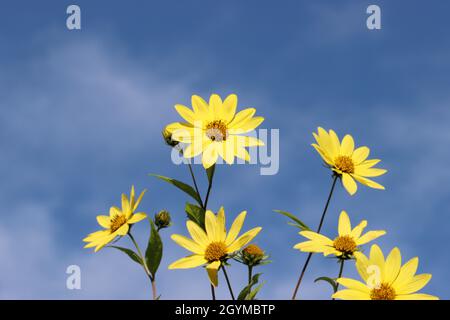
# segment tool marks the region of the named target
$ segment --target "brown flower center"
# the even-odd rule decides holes
[[[113,233],[119,229],[119,228],[125,224],[127,220],[126,219],[125,215],[116,215],[111,219],[111,223],[110,227],[111,233]]]
[[[340,236],[335,239],[333,243],[334,248],[339,251],[345,254],[352,254],[356,251],[357,247],[356,243],[352,237],[348,235],[343,235],[345,236]]]
[[[249,244],[245,249],[244,247],[243,252],[249,255],[258,256],[264,256],[264,251],[256,245],[254,244]]]
[[[373,300],[394,300],[396,296],[395,290],[389,285],[387,284],[383,283],[377,288],[375,288],[371,290],[370,294],[370,298]]]
[[[218,261],[226,257],[227,253],[227,246],[222,242],[211,242],[207,247],[204,255],[205,259],[209,262]]]
[[[344,156],[340,155],[341,156],[336,157],[334,161],[335,165],[336,168],[345,173],[352,174],[350,173],[354,173],[354,164],[352,158],[348,156]]]
[[[225,123],[221,120],[215,120],[207,124],[206,129],[206,133],[207,137],[213,141],[222,142],[220,141],[225,141],[227,138],[227,127]]]

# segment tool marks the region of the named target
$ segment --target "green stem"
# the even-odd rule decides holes
[[[225,266],[222,266],[222,268],[224,275],[225,276],[229,291],[233,301],[234,299],[235,301],[235,299],[231,285],[230,281],[228,277],[228,274],[227,274]]]
[[[211,177],[207,180],[209,180],[208,185],[208,187],[204,203],[203,209],[206,210],[207,208],[207,206],[213,182],[213,180],[215,172],[215,164],[214,164],[212,169]]]
[[[203,201],[202,201],[200,193],[198,187],[193,170],[190,162],[189,161],[188,166],[189,170],[192,178],[196,193],[197,193],[198,197],[200,200],[200,205],[203,209]]]
[[[210,283],[211,290],[212,300],[216,300],[215,293],[215,289],[213,285],[211,284]]]
[[[250,286],[251,282],[252,276],[252,271],[253,267],[252,266],[248,266],[248,283]]]
[[[346,260],[342,259],[340,261],[340,266],[339,273],[337,279],[342,277],[344,266],[345,261]],[[335,293],[337,292],[339,287],[339,283],[337,283],[336,288],[334,292]],[[334,298],[331,300],[335,300],[335,298]]]
[[[339,177],[338,175],[334,175],[332,185],[323,211],[317,231],[317,233],[320,233],[329,204],[331,199],[337,180]],[[298,291],[303,278],[308,266],[311,259],[313,253],[311,252],[310,251],[301,272],[295,288],[292,296],[292,300],[295,300]]]

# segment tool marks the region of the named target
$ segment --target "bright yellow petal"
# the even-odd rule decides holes
[[[228,252],[231,253],[236,251],[240,249],[248,243],[260,232],[262,228],[261,227],[257,227],[248,231],[235,240],[232,244],[228,246]]]
[[[319,154],[322,158],[328,165],[333,166],[333,161],[324,150],[317,145],[316,144],[312,144],[312,145],[314,148]]]
[[[401,265],[401,255],[400,251],[396,246],[390,253],[386,259],[385,266],[384,274],[384,278],[383,279],[386,283],[391,284],[395,281],[400,271]]]
[[[237,129],[244,123],[248,120],[251,119],[256,112],[256,109],[252,108],[247,108],[237,113],[231,122],[229,123],[228,128],[231,129]]]
[[[198,226],[195,222],[189,220],[186,222],[186,226],[190,235],[194,241],[198,243],[201,247],[206,248],[209,243],[208,237],[207,236],[203,229]]]
[[[169,265],[168,269],[183,269],[194,268],[202,265],[206,263],[207,262],[202,255],[190,255],[192,256],[185,257],[178,260]]]
[[[248,152],[245,148],[237,146],[235,150],[235,156],[248,162],[250,161],[250,156]]]
[[[215,261],[209,264],[208,264],[206,268],[209,279],[212,285],[213,284],[216,288],[218,285],[218,269],[219,269],[221,264],[220,261]]]
[[[365,169],[367,168],[361,168],[357,166],[355,168],[355,174],[359,176],[366,177],[377,177],[382,175],[386,173],[387,171],[388,170],[376,168],[371,168]]]
[[[122,213],[123,213],[127,215],[131,210],[130,201],[129,203],[128,197],[124,194],[122,194]]]
[[[183,105],[178,104],[174,106],[176,110],[184,120],[191,124],[194,124],[195,121],[197,121],[199,120],[195,118],[195,115],[193,111],[187,107]]]
[[[131,218],[126,222],[129,224],[133,224],[138,222],[146,218],[148,216],[144,213],[140,212],[132,215]]]
[[[370,295],[366,293],[361,291],[348,289],[344,289],[339,291],[332,295],[332,298],[346,300],[370,300]]]
[[[365,220],[363,220],[351,231],[351,235],[354,239],[358,239],[361,235],[363,231],[366,227],[367,225],[367,221]]]
[[[329,130],[328,136],[329,136],[330,151],[330,155],[331,155],[333,159],[337,157],[341,152],[340,147],[341,149],[339,139],[337,135],[334,130]]]
[[[209,210],[207,210],[205,216],[205,223],[206,231],[209,241],[212,242],[219,241],[217,233],[216,234],[217,228],[217,219],[213,212]]]
[[[209,105],[210,111],[212,110],[214,117],[215,120],[223,120],[220,118],[221,114],[222,104],[222,100],[219,95],[215,94],[213,94],[210,96]]]
[[[234,127],[229,129],[228,132],[231,134],[241,134],[253,131],[254,130],[264,121],[264,117],[255,117],[241,123],[239,126],[235,125]]]
[[[427,294],[410,294],[408,295],[400,295],[396,296],[395,300],[438,300],[440,299],[436,296],[434,296]]]
[[[344,187],[350,195],[354,195],[356,193],[357,189],[357,185],[353,178],[349,174],[345,173],[343,173],[342,176],[342,182]]]
[[[195,114],[202,119],[206,120],[204,121],[209,121],[213,120],[210,112],[208,104],[204,99],[197,95],[193,95],[191,98],[191,103]]]
[[[209,144],[203,152],[202,158],[202,162],[205,169],[207,169],[216,163],[216,162],[218,158],[218,142],[211,142],[213,143]]]
[[[102,238],[110,234],[110,230],[101,230],[90,234],[82,240],[85,242],[90,242],[100,238]]]
[[[318,243],[323,245],[327,245],[331,246],[333,243],[333,241],[327,237],[318,233],[311,231],[301,231],[299,234],[305,237]]]
[[[100,215],[96,217],[98,224],[104,228],[108,229],[110,228],[111,220],[109,216],[101,215]]]
[[[400,287],[394,286],[394,288],[396,292],[396,294],[402,295],[407,294],[411,294],[420,290],[431,280],[432,276],[431,274],[421,274],[413,277],[413,279],[408,283]]]
[[[397,288],[401,288],[405,286],[410,282],[411,282],[417,270],[419,261],[418,257],[416,257],[411,259],[401,267],[399,274],[393,284],[393,286]]]
[[[352,156],[352,154],[354,150],[354,141],[351,135],[345,135],[342,141],[340,149],[340,153],[341,155],[350,156],[348,157]]]
[[[362,162],[366,160],[370,153],[370,149],[367,147],[365,145],[354,150],[353,154],[352,155],[352,159],[354,164],[357,165],[361,164]]]
[[[376,231],[370,231],[365,234],[361,237],[356,240],[356,244],[358,245],[362,245],[365,244],[386,234],[386,231],[380,230]]]
[[[339,217],[338,230],[339,236],[350,235],[351,233],[351,223],[347,213],[344,211],[342,211]]]
[[[237,95],[233,94],[230,94],[224,101],[222,107],[221,113],[221,117],[226,123],[230,123],[234,117],[236,112],[238,101]]]
[[[138,198],[135,202],[133,200],[132,212],[134,212],[138,207],[143,197],[147,190],[145,188],[140,194]]]
[[[247,212],[248,211],[242,211],[234,220],[225,240],[225,244],[228,246],[233,242],[234,242],[240,231],[244,222]]]
[[[224,209],[225,208],[221,207],[218,212],[216,220],[217,221],[216,226],[216,236],[218,241],[223,242],[225,241],[226,237],[226,221]]]
[[[171,239],[179,245],[188,250],[192,252],[201,255],[205,254],[204,253],[204,248],[203,248],[198,244],[190,239],[181,235],[176,234],[172,234],[174,235],[171,235]]]
[[[124,236],[128,234],[129,229],[129,225],[127,224],[122,225],[115,233],[114,231],[114,233],[120,236]]]
[[[379,184],[372,180],[353,174],[352,177],[356,180],[362,184],[375,189],[385,190],[385,187]]]
[[[368,271],[368,267],[372,264],[368,261],[370,260],[362,253],[360,252],[355,252],[354,255],[356,259],[356,263],[355,265],[358,272],[360,276],[366,283],[369,276]]]
[[[360,291],[365,293],[370,294],[371,289],[365,284],[359,281],[353,279],[347,278],[340,278],[336,280],[338,281],[337,282],[342,285],[349,289]]]

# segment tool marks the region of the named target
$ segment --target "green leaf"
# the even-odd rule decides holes
[[[196,200],[198,204],[201,204],[201,199],[197,193],[194,188],[187,184],[178,180],[170,178],[165,176],[153,174],[149,174],[152,176],[156,177],[173,185],[184,192],[189,195],[195,200]]]
[[[185,209],[186,215],[187,213],[188,218],[197,224],[202,228],[205,229],[205,210],[202,208],[196,205],[188,203],[186,203]]]
[[[134,251],[130,249],[117,246],[109,246],[107,247],[114,248],[123,252],[129,256],[132,260],[141,265],[142,265],[142,261],[138,254],[134,252]]]
[[[151,227],[151,230],[147,248],[145,254],[146,263],[149,270],[152,276],[154,277],[157,271],[160,264],[162,258],[163,246],[162,241],[153,221],[149,219]]]
[[[257,295],[257,294],[261,289],[265,283],[266,282],[263,282],[260,284],[254,289],[250,292],[246,298],[246,300],[254,300],[256,295]]]
[[[279,210],[274,210],[274,211],[283,215],[291,219],[296,223],[294,224],[290,223],[290,225],[293,225],[299,228],[304,231],[308,231],[311,230],[308,226],[299,219],[293,214],[285,211]]]
[[[240,300],[249,300],[248,297],[251,293],[252,292],[251,290],[254,285],[258,283],[261,273],[258,273],[253,276],[249,284],[243,288],[241,292],[239,294],[237,299]],[[257,291],[255,294],[256,295]],[[259,292],[259,289],[258,290]]]
[[[333,279],[329,277],[327,277],[323,276],[325,277],[320,277],[314,280],[314,282],[322,281],[326,281],[327,282],[332,286],[334,292],[336,292],[338,288],[338,286],[337,282]]]
[[[207,169],[206,170],[207,175],[209,184],[211,184],[214,176],[215,170],[215,164],[213,165]]]

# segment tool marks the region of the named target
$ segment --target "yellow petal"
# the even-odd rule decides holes
[[[219,117],[221,116],[222,102],[222,101],[219,95],[215,94],[213,94],[210,96],[209,105],[210,111],[212,111],[214,116],[214,119],[217,120],[223,120]]]
[[[208,237],[207,236],[203,229],[198,226],[195,222],[189,220],[186,222],[186,226],[190,235],[194,241],[198,243],[201,247],[206,248],[206,247],[209,243]]]
[[[193,139],[190,145],[189,145],[185,148],[183,152],[183,156],[186,158],[192,158],[197,156],[203,152],[212,142],[210,139]]]
[[[379,231],[370,231],[365,234],[361,237],[356,240],[356,244],[358,245],[362,245],[367,243],[377,238],[386,234],[386,232],[382,230],[377,230]]]
[[[344,289],[339,291],[332,295],[332,298],[340,299],[345,300],[370,300],[370,295],[367,293],[361,291],[348,289]]]
[[[128,197],[124,194],[122,194],[122,213],[123,213],[127,215],[131,210],[130,201],[129,203]]]
[[[368,272],[368,268],[371,263],[370,264],[369,260],[363,253],[359,252],[355,252],[354,255],[356,259],[356,263],[355,265],[358,272],[360,276],[366,283],[369,276]]]
[[[328,155],[322,148],[315,144],[312,144],[312,145],[314,148],[319,154],[322,158],[328,165],[333,166],[333,161]]]
[[[114,234],[116,234],[120,236],[124,236],[128,234],[129,229],[129,225],[127,224],[125,224],[121,226],[118,230],[113,233]]]
[[[372,188],[377,189],[383,190],[385,189],[384,186],[381,185],[377,183],[372,180],[359,176],[355,174],[351,176],[355,179],[362,184]]]
[[[311,231],[303,231],[299,233],[299,234],[309,239],[321,244],[326,245],[332,245],[333,243],[333,241],[327,237],[318,233]]]
[[[367,225],[367,221],[365,220],[363,220],[351,231],[351,235],[354,239],[358,239],[361,235],[361,234],[366,227]]]
[[[340,278],[336,280],[338,281],[337,282],[342,285],[349,289],[360,291],[365,293],[370,294],[371,289],[365,284],[359,281],[353,279],[347,278]]]
[[[217,221],[216,217],[212,211],[208,210],[207,209],[205,216],[205,222],[206,232],[210,243],[211,242],[219,241],[218,236],[216,232],[217,228]]]
[[[382,175],[386,173],[388,171],[384,169],[374,168],[361,168],[357,166],[355,168],[355,174],[359,176],[366,177],[377,177]]]
[[[193,95],[191,98],[191,102],[195,115],[207,122],[213,120],[211,112],[210,112],[208,104],[204,99],[197,95]]]
[[[260,232],[262,228],[261,227],[257,227],[248,231],[235,240],[229,247],[228,245],[228,250],[230,253],[236,251],[240,249],[248,243]]]
[[[343,155],[347,156],[351,156],[354,150],[354,141],[351,135],[345,135],[342,141],[340,149],[340,154]]]
[[[263,146],[265,145],[264,142],[259,139],[256,138],[251,136],[245,136],[233,135],[228,138],[234,140],[235,143],[240,146],[244,147]]]
[[[361,164],[362,162],[366,160],[370,153],[370,149],[367,147],[365,145],[354,150],[353,154],[352,155],[352,159],[354,164],[357,165]]]
[[[236,94],[230,94],[224,101],[222,107],[222,112],[221,110],[223,120],[227,123],[231,122],[235,115],[238,102],[238,99]]]
[[[202,255],[204,254],[204,250],[200,245],[188,238],[181,235],[176,234],[172,234],[174,235],[171,235],[171,239],[179,245],[188,250],[192,252],[197,254]]]
[[[436,296],[434,296],[427,294],[410,294],[408,295],[400,295],[396,296],[395,300],[438,300],[440,299]]]
[[[216,163],[216,162],[218,158],[218,150],[217,142],[211,142],[213,143],[209,144],[203,152],[202,158],[202,162],[205,169],[207,169]]]
[[[226,225],[225,227],[226,221],[224,209],[225,208],[221,207],[218,212],[216,220],[217,221],[216,226],[216,232],[217,240],[223,242],[225,241],[226,237]]]
[[[98,224],[104,228],[108,229],[110,228],[111,220],[109,216],[100,215],[96,217]]]
[[[195,124],[193,123],[197,120],[199,120],[195,118],[195,115],[193,111],[187,107],[183,105],[178,104],[174,106],[176,110],[184,120],[191,124]]]
[[[239,126],[235,125],[234,127],[229,129],[228,132],[231,134],[241,134],[249,132],[254,130],[264,121],[264,117],[255,117],[239,124]]]
[[[379,246],[375,244],[371,246],[370,257],[370,264],[374,264],[378,266],[380,269],[381,273],[381,277],[384,279],[383,274],[384,276],[384,269],[385,263],[384,256]]]
[[[235,156],[248,162],[250,161],[250,156],[248,152],[245,148],[237,146],[235,150]]]
[[[411,281],[406,284],[399,287],[396,286],[394,287],[397,294],[401,295],[406,294],[411,294],[420,290],[431,280],[432,276],[431,274],[421,274],[413,277]]]
[[[397,278],[393,284],[393,286],[397,288],[401,288],[405,286],[410,282],[411,282],[417,270],[419,261],[418,257],[416,257],[411,259],[401,267],[401,269]]]
[[[143,197],[147,190],[145,188],[140,194],[138,198],[135,202],[133,200],[132,211],[133,213],[138,207]]]
[[[344,187],[350,195],[354,195],[356,193],[357,189],[357,185],[353,178],[349,174],[345,173],[343,173],[342,176],[342,182]]]
[[[233,222],[231,227],[226,238],[225,243],[227,246],[231,244],[235,240],[239,233],[241,229],[245,219],[247,212],[248,211],[242,211],[235,219]]]
[[[337,156],[341,154],[340,147],[341,149],[339,139],[337,135],[334,130],[329,130],[328,137],[329,135],[330,154],[334,160]]]
[[[110,230],[101,230],[90,234],[82,240],[85,242],[90,242],[97,239],[102,238],[110,234]]]
[[[329,246],[313,241],[306,241],[304,242],[298,243],[292,248],[305,252],[326,253],[331,252],[335,250]]]
[[[192,256],[185,257],[178,260],[169,265],[168,269],[183,269],[194,268],[202,265],[206,263],[207,262],[202,255],[190,255]]]
[[[400,251],[396,246],[390,253],[386,259],[385,265],[384,276],[384,281],[390,284],[392,284],[396,279],[400,271],[401,265],[401,255]]]
[[[339,236],[350,235],[351,233],[351,223],[347,213],[344,211],[342,211],[339,217],[338,230]]]
[[[136,213],[131,216],[131,218],[126,222],[129,224],[133,224],[138,222],[146,218],[148,216],[144,213],[140,212],[141,213]]]
[[[185,128],[187,127],[192,128],[192,125],[188,123],[176,122],[174,122],[169,124],[163,129],[166,131],[170,133],[171,134],[173,134],[174,131]]]
[[[220,261],[215,261],[209,264],[208,264],[206,268],[209,279],[212,285],[214,285],[216,288],[218,285],[218,269],[219,269],[221,264]]]
[[[248,120],[251,119],[256,112],[256,109],[252,108],[247,108],[237,113],[231,122],[229,123],[228,128],[231,129],[239,128],[240,126]]]

